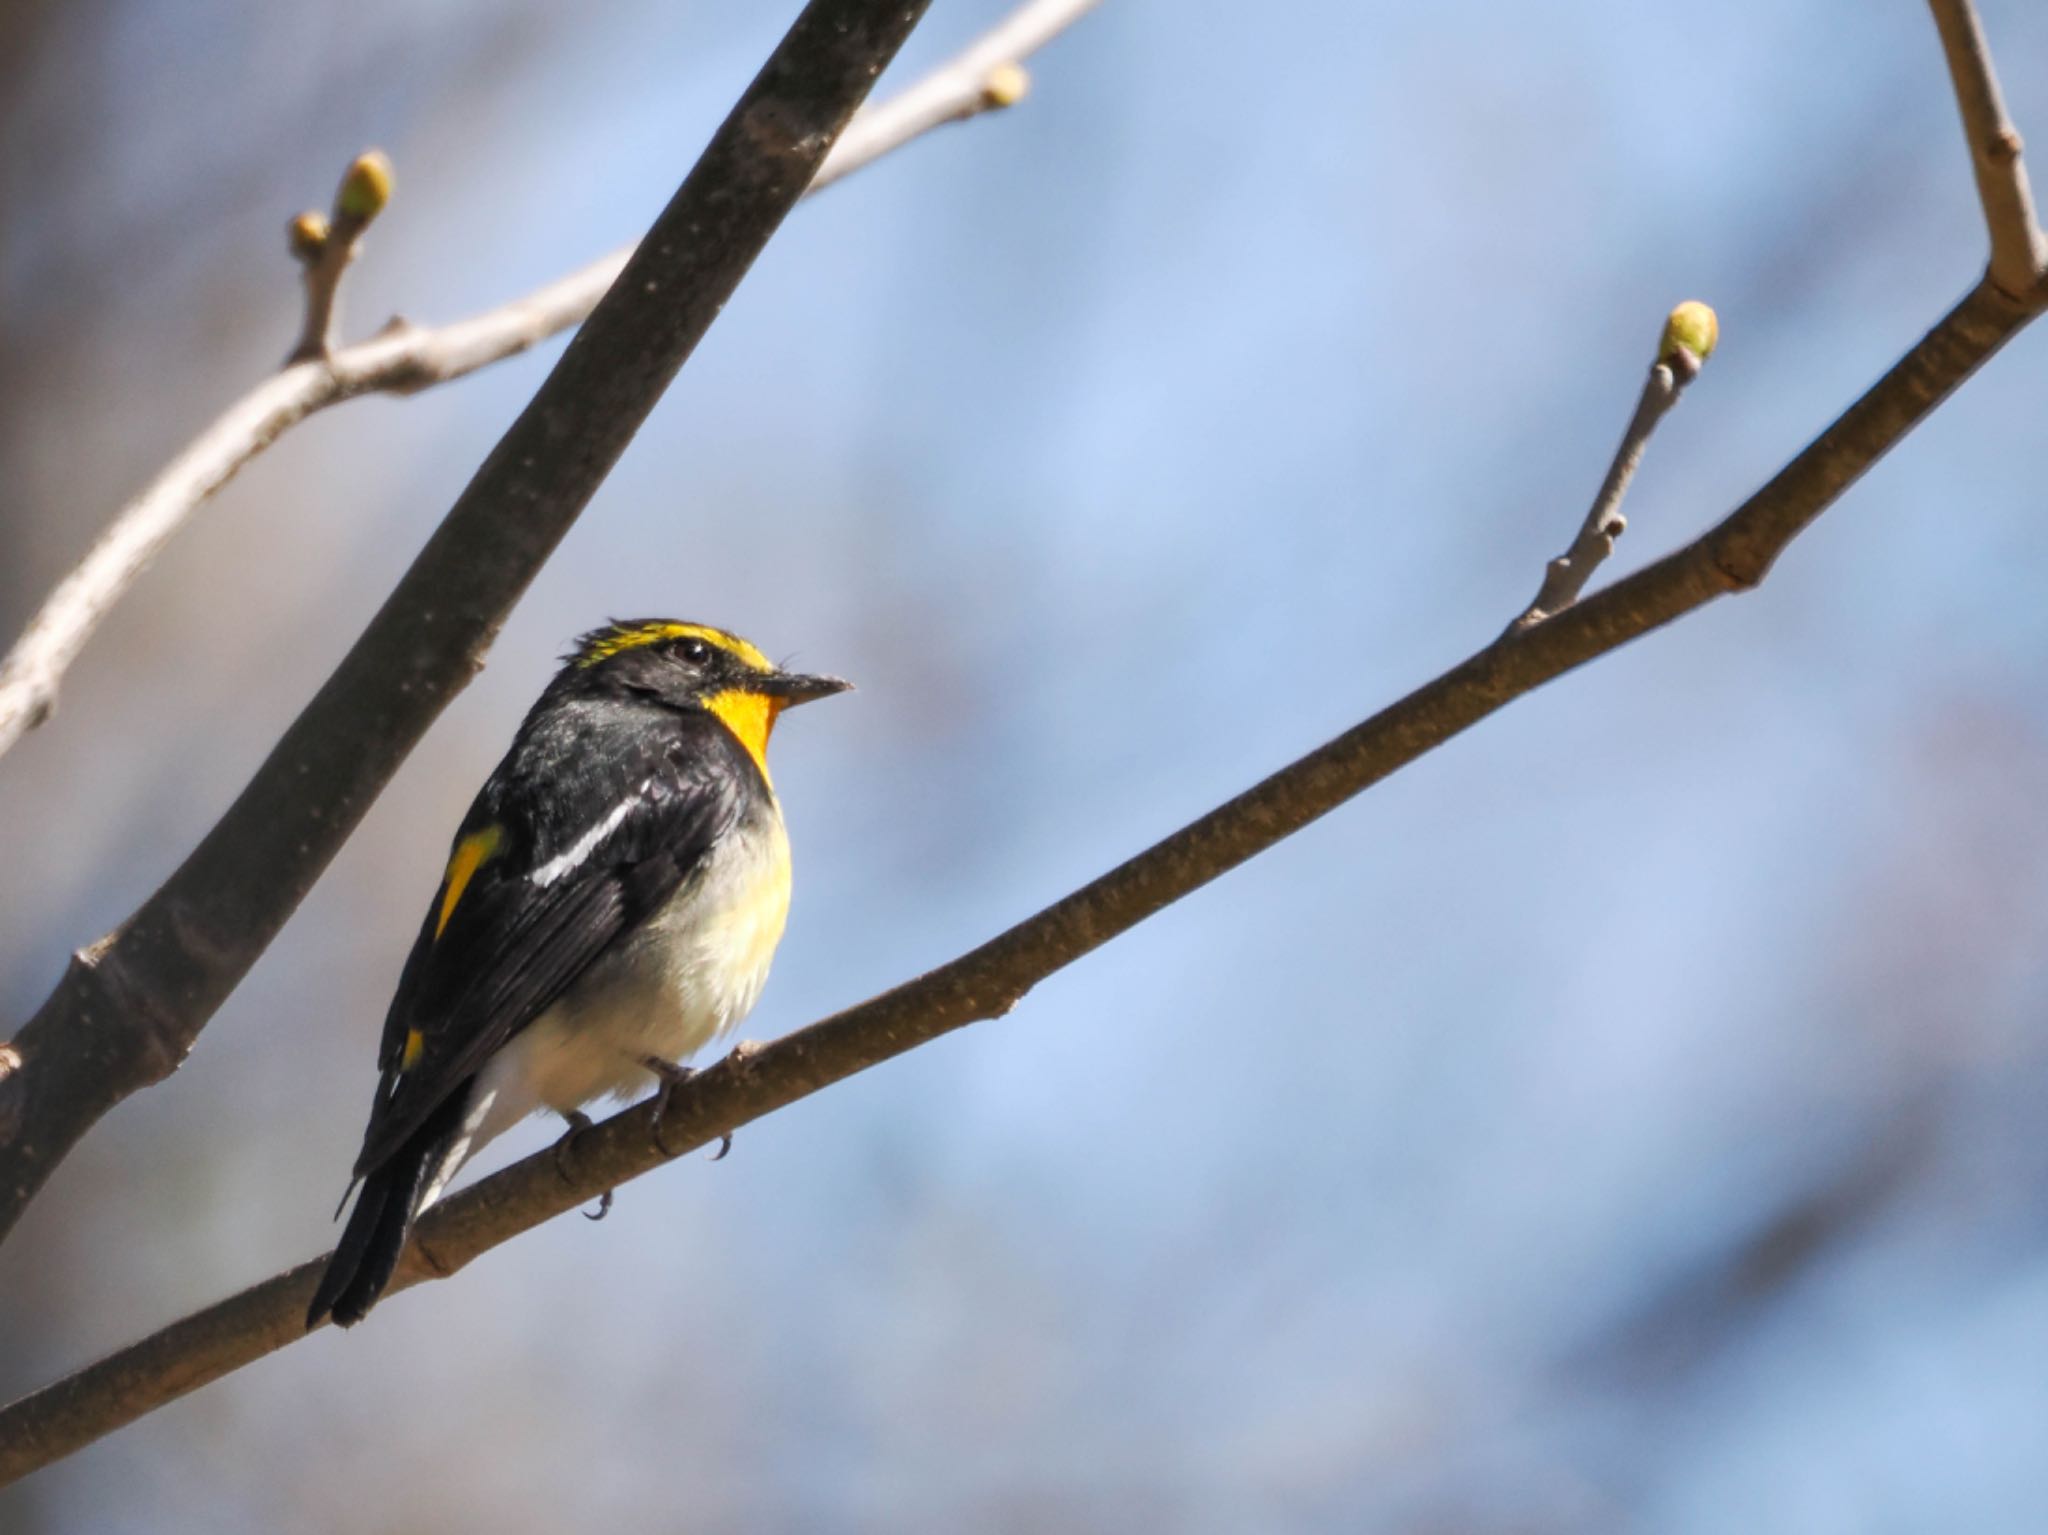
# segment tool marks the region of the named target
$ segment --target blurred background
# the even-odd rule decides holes
[[[743,1130],[728,1162],[689,1161],[625,1188],[609,1221],[560,1220],[341,1333],[295,1345],[0,1495],[12,1532],[733,1530],[2024,1531],[2048,1500],[2048,708],[2046,334],[2027,333],[1828,516],[1755,596],[1719,605],[1547,689],[1042,987],[1020,1008]],[[0,1395],[10,1397],[322,1247],[368,1105],[380,1016],[457,819],[568,638],[606,616],[669,613],[723,623],[862,689],[787,726],[776,755],[799,864],[793,920],[752,1036],[783,1032],[956,954],[1422,681],[1498,632],[1583,515],[1673,301],[1714,302],[1724,347],[1652,449],[1615,572],[1690,538],[1768,476],[1931,324],[1981,269],[1982,226],[1934,32],[1920,2],[1383,6],[1110,2],[1038,59],[1027,106],[908,147],[795,215],[460,697],[173,1080],[122,1105],[70,1158],[0,1257]],[[791,4],[17,4],[0,17],[0,629],[10,639],[125,496],[289,346],[298,297],[281,230],[368,144],[393,154],[400,190],[348,285],[347,330],[450,319],[507,299],[643,229],[795,10]],[[51,724],[0,762],[0,1019],[16,1021],[186,853],[345,649],[554,357],[557,347],[415,398],[356,402],[298,429],[203,512],[88,649]],[[2048,9],[1984,0],[2019,125],[2048,144]],[[1002,15],[1000,0],[946,0],[882,87],[900,86]],[[488,1162],[546,1144],[538,1122]]]

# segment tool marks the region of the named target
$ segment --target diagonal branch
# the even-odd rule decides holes
[[[318,410],[367,394],[417,392],[514,356],[585,320],[633,252],[628,246],[509,303],[467,319],[430,329],[398,324],[357,345],[329,351],[333,294],[345,260],[323,275],[319,292],[309,265],[307,313],[294,362],[247,393],[173,459],[144,490],[122,508],[80,565],[54,589],[0,665],[0,755],[53,713],[62,679],[100,623],[197,509],[285,431]],[[937,127],[1016,104],[1028,83],[1018,64],[1098,5],[1101,0],[1030,0],[994,29],[903,93],[861,113],[842,135],[808,189],[813,193]],[[315,256],[333,234],[328,220],[293,222],[294,250]]]
[[[587,503],[819,167],[830,146],[930,0],[811,0],[520,416],[506,432],[366,630],[216,826],[170,878],[118,930],[76,956],[55,991],[10,1044],[13,1065],[0,1076],[0,1237],[5,1235],[60,1160],[107,1108],[176,1068],[215,1010],[271,941],[421,735],[477,670],[504,617]]]
[[[1468,660],[1101,877],[960,958],[867,1002],[765,1046],[745,1045],[677,1090],[662,1120],[662,1137],[678,1154],[971,1022],[1005,1014],[1041,980],[1271,846],[1540,685],[1726,594],[1758,585],[1779,552],[2032,317],[1988,283],[1979,286],[1814,442],[1720,524],[1684,549],[1526,629],[1512,628]],[[303,1316],[324,1257],[230,1297],[0,1410],[0,1484],[26,1475],[161,1406],[303,1337]],[[669,1160],[653,1139],[653,1104],[642,1103],[583,1134],[563,1163],[546,1150],[486,1179],[426,1214],[393,1290],[452,1274],[491,1248]]]
[[[1971,0],[1930,0],[1962,120],[1990,240],[1989,277],[2009,296],[2024,300],[2038,289],[2048,271],[2048,241],[2037,223],[2031,190],[2022,157],[2022,139],[2005,109],[1986,38]]]

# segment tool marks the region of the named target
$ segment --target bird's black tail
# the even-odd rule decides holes
[[[463,1131],[469,1090],[456,1091],[389,1160],[364,1177],[355,1206],[307,1311],[308,1331],[330,1317],[338,1327],[350,1327],[368,1314],[390,1281],[425,1193]]]

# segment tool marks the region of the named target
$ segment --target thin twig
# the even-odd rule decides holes
[[[391,163],[381,151],[371,149],[352,162],[338,188],[331,217],[323,218],[316,213],[300,213],[288,226],[289,247],[304,269],[305,302],[300,337],[286,364],[329,358],[333,352],[339,293],[344,274],[358,254],[362,236],[390,200],[393,177]]]
[[[1971,0],[1930,0],[1963,125],[1990,240],[1989,275],[2013,299],[2042,303],[2039,291],[2048,272],[2048,242],[2037,222],[2031,190],[2022,157],[2022,138],[2007,114],[1983,29]]]
[[[1689,300],[1673,309],[1635,410],[1592,507],[1567,551],[1549,562],[1537,595],[1529,607],[1510,625],[1509,633],[1528,629],[1576,601],[1594,570],[1608,557],[1628,524],[1620,509],[1654,429],[1700,371],[1718,340],[1718,321],[1710,307]]]
[[[83,560],[51,593],[0,665],[0,755],[51,716],[64,676],[100,623],[195,511],[283,432],[317,410],[369,393],[414,393],[514,356],[583,321],[633,254],[627,246],[496,309],[431,329],[397,323],[369,340],[291,365],[258,385],[209,426],[122,509]],[[1094,8],[1101,0],[1031,0],[970,47],[891,100],[862,113],[843,135],[808,190],[815,192],[938,126],[1013,104],[1023,95],[1023,72],[1015,66]],[[307,331],[316,325],[309,301]]]
[[[171,877],[115,932],[77,955],[49,998],[10,1043],[21,1063],[0,1081],[0,1216],[3,1237],[64,1155],[108,1107],[175,1070],[212,1014],[273,938],[425,730],[474,674],[506,614],[570,527],[818,169],[830,146],[930,0],[811,0],[638,248],[366,629],[218,823]]]
[[[1508,632],[1458,666],[1108,873],[962,957],[865,1003],[764,1046],[744,1046],[679,1087],[662,1115],[662,1138],[676,1155],[966,1024],[1006,1013],[1040,981],[1291,834],[1540,685],[1722,596],[1759,584],[1780,551],[2032,317],[1986,282],[1971,293],[1870,390],[1763,488],[1701,539],[1523,632]],[[0,1410],[0,1484],[12,1481],[304,1335],[303,1315],[323,1257],[228,1298]],[[460,1193],[424,1217],[393,1290],[455,1273],[481,1254],[662,1164],[650,1103],[631,1108],[584,1133],[566,1158],[546,1149]]]

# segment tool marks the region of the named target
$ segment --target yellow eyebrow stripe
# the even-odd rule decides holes
[[[637,625],[615,627],[602,633],[577,659],[577,665],[587,668],[623,651],[686,638],[695,638],[732,654],[750,669],[766,672],[774,670],[765,654],[752,644],[726,631],[702,624],[661,621]]]
[[[495,855],[503,841],[502,827],[491,825],[462,838],[452,854],[444,879],[444,893],[434,933],[436,941],[442,935],[467,886],[479,867]]]

